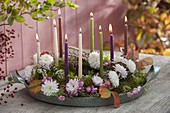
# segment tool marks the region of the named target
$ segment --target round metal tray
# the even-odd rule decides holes
[[[28,88],[27,85],[23,79],[18,73],[15,69],[15,71],[11,71],[10,74],[14,81],[18,83],[24,83],[28,91],[29,95],[36,99],[40,101],[49,103],[54,104],[65,106],[72,106],[87,107],[91,107],[104,106],[113,105],[114,103],[114,98],[112,97],[106,99],[98,97],[77,97],[71,98],[65,97],[67,98],[63,101],[58,100],[58,98],[54,97],[49,97],[42,94],[42,92],[35,94],[30,93]],[[119,94],[120,96],[120,103],[123,103],[131,101],[138,98],[139,97],[143,94],[147,85],[150,80],[154,79],[158,75],[160,71],[160,67],[156,66],[152,66],[150,70],[148,71],[147,76],[147,81],[145,85],[143,86],[142,87],[139,93],[131,97],[128,97],[127,94]]]

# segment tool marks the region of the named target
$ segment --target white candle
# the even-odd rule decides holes
[[[40,43],[39,38],[37,32],[36,34],[37,46],[37,64],[39,64],[40,54],[41,54],[40,51]]]
[[[82,31],[80,27],[79,40],[79,57],[78,70],[78,77],[81,78],[82,78]]]
[[[57,31],[56,22],[54,18],[53,20],[53,27],[54,25],[53,33],[53,37],[54,35],[53,40],[53,50],[55,62],[55,63],[58,67],[59,56],[58,43]]]

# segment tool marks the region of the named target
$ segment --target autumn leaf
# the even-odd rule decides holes
[[[35,79],[31,81],[30,82],[29,87],[29,91],[34,94],[39,93],[41,90],[41,80]]]
[[[119,108],[120,106],[120,97],[118,93],[116,92],[112,92],[112,94],[114,98],[114,106],[115,108]]]
[[[146,58],[145,58],[141,60],[138,62],[137,61],[137,65],[138,69],[144,68],[146,66],[154,64],[153,63],[153,59],[149,57],[148,57]]]
[[[109,89],[105,86],[100,86],[99,91],[100,97],[103,98],[109,98],[111,95],[111,93]]]

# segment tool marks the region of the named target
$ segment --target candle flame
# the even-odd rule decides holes
[[[93,13],[91,12],[90,11],[90,16],[93,17]]]
[[[68,37],[66,33],[65,35],[65,41],[69,40],[68,39]]]
[[[127,16],[125,16],[125,22],[127,22]]]
[[[109,24],[109,32],[112,33],[113,31],[112,26],[113,25]]]
[[[99,27],[100,32],[102,29],[101,24]]]
[[[58,12],[59,17],[61,14],[61,9],[59,7]]]
[[[56,26],[56,21],[57,20],[53,19],[53,24],[55,28]]]
[[[79,32],[82,33],[82,28],[81,29],[80,27]]]
[[[37,32],[36,34],[36,38],[37,42],[39,42],[39,38]]]

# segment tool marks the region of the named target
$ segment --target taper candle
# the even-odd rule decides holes
[[[93,52],[94,50],[94,22],[93,13],[91,11],[90,16],[90,52]]]
[[[62,41],[63,43],[62,38],[62,24],[61,11],[59,7],[58,11],[59,19],[58,17],[59,25],[59,50],[60,52],[59,57],[62,58],[63,56],[63,48],[62,50],[63,46],[62,48]]]
[[[68,62],[68,44],[67,40],[68,40],[67,34],[65,34],[65,77],[69,76],[68,75],[68,65],[69,67]]]
[[[110,36],[110,60],[113,61],[114,59],[114,38],[113,33],[112,26],[113,25],[109,24],[109,28]]]
[[[58,67],[59,57],[59,55],[58,46],[59,48],[58,43],[57,31],[56,22],[54,18],[53,20],[53,28],[54,26],[53,31],[53,50],[55,62],[55,63]]]
[[[100,42],[100,76],[103,77],[103,37],[102,28],[100,24],[99,28],[99,32]]]
[[[40,43],[39,38],[37,32],[36,34],[37,46],[37,64],[39,64],[40,54],[41,54],[40,49]]]
[[[82,29],[80,27],[79,33],[80,31],[79,36],[79,57],[78,70],[78,77],[81,78],[82,78]]]
[[[125,15],[125,28],[124,41],[124,55],[128,55],[127,54],[128,49],[127,51],[128,48],[128,28],[127,21],[127,17]]]

